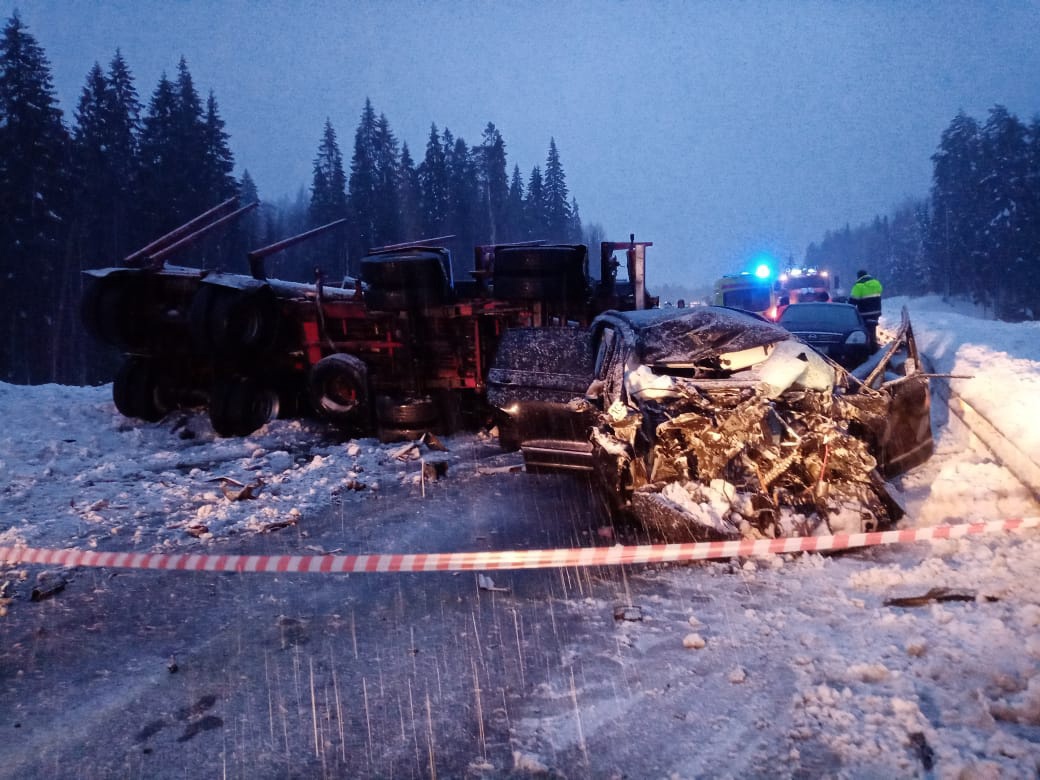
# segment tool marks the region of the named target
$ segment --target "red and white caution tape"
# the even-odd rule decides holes
[[[31,563],[52,565],[147,569],[178,571],[281,573],[348,573],[458,571],[552,568],[672,562],[761,556],[772,554],[840,550],[870,546],[956,538],[1040,527],[1040,516],[997,521],[880,532],[758,540],[562,549],[445,553],[336,555],[296,556],[181,554],[161,554],[38,549],[26,547],[0,547],[0,562],[10,564]]]

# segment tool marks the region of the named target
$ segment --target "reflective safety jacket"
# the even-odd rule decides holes
[[[856,305],[864,319],[877,321],[881,314],[881,305],[882,287],[881,283],[869,274],[858,277],[850,292],[849,301]]]

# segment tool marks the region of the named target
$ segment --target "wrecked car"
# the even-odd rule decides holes
[[[873,530],[891,525],[903,514],[884,481],[926,460],[932,452],[928,379],[922,372],[907,314],[891,343],[856,376],[797,340],[790,332],[758,316],[723,307],[606,311],[587,328],[515,329],[504,334],[488,379],[488,400],[498,410],[501,443],[522,450],[527,470],[588,472],[615,510],[635,516],[644,525],[668,538],[702,540],[812,535]]]

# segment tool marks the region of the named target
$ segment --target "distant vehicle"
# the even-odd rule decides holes
[[[778,319],[778,324],[820,352],[849,370],[862,364],[869,357],[870,347],[866,324],[855,306],[843,303],[793,303],[785,308]]]
[[[747,272],[722,276],[715,282],[713,300],[715,305],[739,309],[759,314],[770,319],[775,319],[778,299],[777,285],[770,277],[769,269],[764,266],[754,273]]]
[[[823,301],[834,299],[838,282],[837,277],[831,275],[828,270],[811,267],[791,267],[781,273],[778,279],[779,295],[786,298],[788,304]]]
[[[790,536],[842,531],[859,532],[891,525],[902,513],[879,475],[893,476],[925,461],[933,453],[928,378],[923,375],[908,318],[869,375],[857,378],[837,368],[778,325],[730,308],[698,306],[625,312],[607,311],[586,328],[530,328],[510,330],[503,336],[488,379],[488,401],[499,410],[502,446],[520,448],[529,471],[588,472],[614,510],[629,513],[666,536],[704,539]]]

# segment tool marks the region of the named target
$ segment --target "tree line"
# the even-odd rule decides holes
[[[116,265],[129,253],[235,195],[244,204],[258,200],[257,186],[247,170],[236,180],[229,138],[213,91],[202,99],[183,56],[173,77],[163,74],[145,106],[128,65],[118,49],[106,68],[96,62],[88,73],[69,127],[57,100],[46,54],[15,12],[0,35],[0,276],[4,305],[0,310],[0,382],[84,384],[111,380],[114,357],[85,335],[78,316],[84,270]],[[314,280],[316,268],[332,279],[357,271],[359,259],[373,247],[446,236],[441,243],[452,249],[459,274],[471,268],[474,245],[520,241],[580,242],[583,233],[577,202],[570,196],[555,140],[551,138],[544,168],[536,165],[525,179],[515,164],[510,175],[503,136],[490,121],[474,146],[432,123],[422,159],[416,163],[407,144],[398,141],[387,119],[366,100],[355,135],[350,163],[345,161],[332,122],[326,119],[317,148],[310,187],[257,209],[172,260],[199,267],[247,273],[246,252],[334,220],[347,220],[341,228],[269,259],[269,275],[302,281]]]
[[[997,317],[1010,320],[1036,320],[1040,312],[1040,116],[1027,125],[1000,105],[995,105],[982,123],[960,111],[943,132],[934,156],[930,196],[905,203],[888,215],[875,217],[871,223],[827,232],[820,244],[812,243],[806,251],[806,263],[838,269],[850,287],[856,269],[863,268],[882,280],[887,294],[917,295],[931,293],[970,300],[991,310]]]

